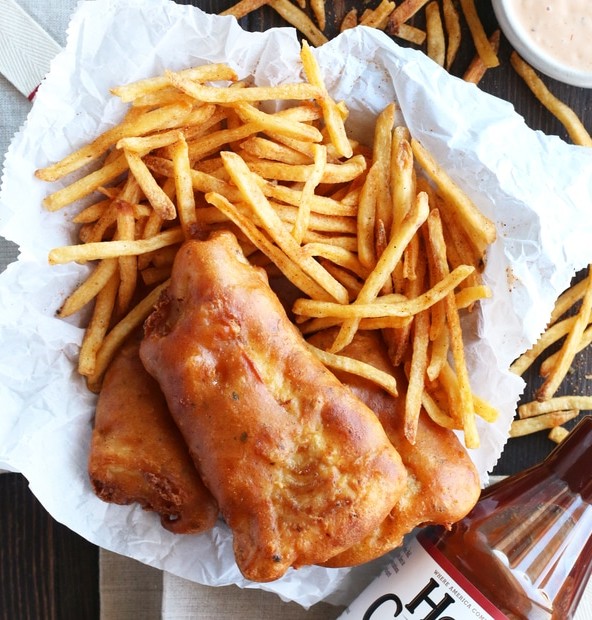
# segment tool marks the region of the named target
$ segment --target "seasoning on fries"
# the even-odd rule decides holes
[[[52,210],[94,193],[100,199],[81,213],[83,242],[50,251],[51,263],[96,261],[92,274],[65,301],[59,313],[66,317],[94,302],[94,310],[81,351],[79,366],[91,389],[98,390],[107,365],[130,333],[144,320],[169,277],[172,260],[184,240],[224,227],[234,231],[250,261],[282,273],[301,293],[293,306],[295,322],[307,335],[324,326],[338,326],[337,337],[328,352],[318,353],[329,366],[344,364],[338,352],[352,340],[358,329],[380,329],[395,355],[392,360],[408,368],[409,380],[406,433],[412,444],[425,393],[438,394],[439,416],[464,430],[467,447],[477,447],[474,400],[465,365],[458,306],[469,307],[489,294],[479,280],[485,250],[495,237],[495,229],[424,148],[401,127],[394,127],[395,107],[389,105],[377,120],[373,151],[351,141],[345,130],[346,107],[329,96],[310,48],[304,42],[301,56],[307,81],[264,88],[238,82],[229,67],[195,68],[113,88],[113,92],[130,103],[131,109],[121,123],[63,160],[37,172],[38,177],[51,180],[68,175],[92,159],[99,167],[47,197],[45,204]],[[474,241],[470,250],[450,263],[449,243],[461,234]],[[394,394],[395,384],[351,359],[347,371],[375,378]],[[427,234],[426,221],[448,210],[458,227],[450,230],[443,216],[436,237]],[[272,99],[290,101],[288,109],[265,113],[256,102]],[[447,368],[446,381],[442,370],[449,350],[454,361],[454,370]],[[463,295],[459,285],[468,278],[476,279]],[[394,346],[403,333],[407,347]],[[143,110],[146,121],[133,110]],[[228,86],[213,86],[223,80]]]

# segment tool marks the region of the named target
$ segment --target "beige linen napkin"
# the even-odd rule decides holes
[[[183,620],[219,620],[223,618],[240,618],[244,620],[264,620],[268,618],[280,618],[284,620],[331,620],[338,617],[343,608],[320,603],[307,610],[295,603],[284,603],[273,593],[253,589],[243,590],[236,586],[214,587],[199,585],[142,564],[132,559],[100,549],[100,584],[101,620]]]
[[[100,550],[100,569],[101,620],[190,620],[219,620],[223,618],[240,618],[244,620],[265,620],[269,618],[280,618],[284,620],[335,620],[343,609],[322,602],[307,610],[294,603],[284,603],[274,594],[258,590],[242,590],[235,586],[219,587],[202,586],[160,571],[123,556]],[[592,585],[591,581],[581,602],[574,620],[592,620]]]

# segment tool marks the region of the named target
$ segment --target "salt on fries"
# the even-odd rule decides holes
[[[79,370],[92,390],[100,389],[102,376],[119,346],[143,322],[167,283],[175,253],[184,240],[224,226],[234,231],[252,263],[281,274],[301,291],[293,306],[295,323],[305,334],[336,325],[338,334],[329,352],[312,349],[326,366],[357,374],[376,382],[393,395],[399,393],[394,377],[339,353],[352,340],[358,329],[378,329],[408,375],[405,433],[413,443],[422,406],[437,423],[464,431],[467,447],[479,446],[475,416],[495,420],[495,411],[471,393],[465,361],[459,313],[490,294],[479,278],[487,245],[495,238],[494,228],[426,150],[402,127],[395,126],[395,105],[387,106],[376,122],[373,149],[350,141],[345,129],[346,105],[330,98],[311,50],[304,42],[301,53],[305,82],[268,87],[239,83],[231,69],[222,65],[169,73],[112,89],[131,106],[123,121],[65,159],[36,173],[43,179],[58,179],[93,161],[99,167],[47,197],[46,206],[53,209],[93,193],[99,200],[79,212],[81,243],[51,250],[50,263],[95,261],[96,267],[84,282],[67,298],[58,314],[66,317],[95,302],[80,352]],[[262,110],[259,101],[284,102],[277,113]],[[470,249],[464,252],[457,236],[473,240]]]

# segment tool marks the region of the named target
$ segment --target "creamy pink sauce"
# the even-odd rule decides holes
[[[564,65],[580,71],[592,71],[592,0],[511,0],[510,4],[514,6],[514,17],[522,26],[536,46],[543,50],[552,58]]]

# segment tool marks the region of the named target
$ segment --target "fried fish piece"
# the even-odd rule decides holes
[[[400,388],[400,398],[394,398],[376,385],[365,379],[349,374],[337,372],[337,376],[352,389],[354,393],[376,413],[388,436],[400,454],[408,474],[406,490],[382,524],[366,536],[364,540],[332,558],[323,565],[333,567],[352,566],[372,560],[400,545],[404,536],[418,526],[432,524],[448,526],[464,517],[474,506],[480,494],[480,483],[477,471],[466,450],[454,432],[443,428],[432,421],[424,410],[421,411],[415,445],[408,441],[404,433],[404,401],[405,377],[399,369],[395,369],[390,362],[383,340],[377,332],[359,331],[350,345],[342,350],[342,354],[373,365],[383,371],[393,373]],[[335,337],[335,330],[328,330],[314,335],[309,341],[322,349],[330,346]]]
[[[97,496],[105,501],[120,504],[138,503],[145,509],[159,513],[163,527],[175,533],[197,533],[210,529],[215,524],[218,514],[217,504],[202,482],[189,454],[188,449],[169,412],[163,395],[157,383],[145,370],[139,357],[140,338],[125,345],[108,368],[97,404],[88,465],[91,482]]]
[[[262,582],[280,578],[289,568],[321,563],[357,542],[384,520],[405,487],[406,473],[397,452],[385,434],[375,415],[314,357],[269,286],[264,270],[248,264],[233,233],[217,232],[204,241],[190,240],[181,247],[174,262],[170,288],[163,294],[154,313],[147,320],[140,352],[145,367],[158,381],[204,481],[214,495],[232,532],[236,561],[245,578]]]

